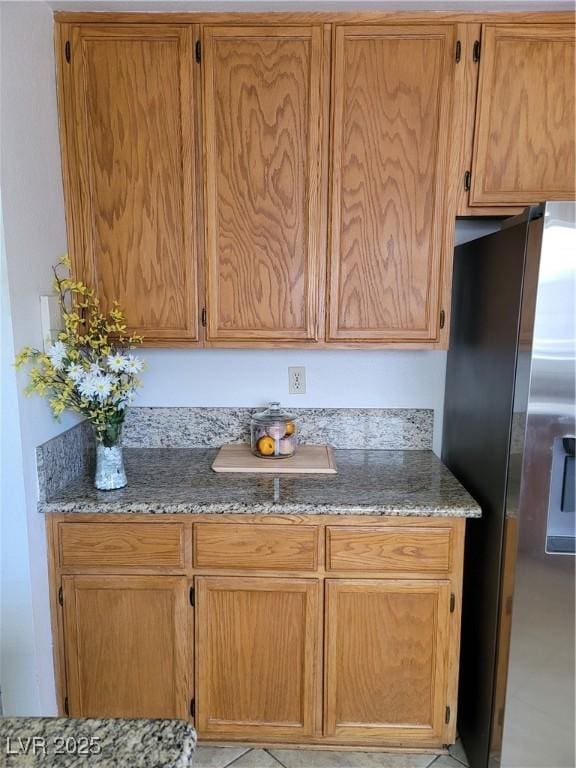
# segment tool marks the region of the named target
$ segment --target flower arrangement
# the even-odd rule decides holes
[[[66,409],[83,414],[93,425],[97,443],[107,447],[118,445],[127,407],[132,402],[141,383],[138,376],[143,369],[143,361],[130,352],[130,348],[142,342],[142,336],[127,335],[124,315],[116,302],[106,315],[101,310],[99,300],[94,291],[81,282],[74,281],[70,276],[71,265],[67,255],[61,258],[54,270],[54,288],[57,293],[64,326],[57,339],[44,352],[27,346],[16,357],[15,366],[19,368],[32,362],[26,394],[34,393],[47,397],[53,414],[57,419]],[[64,269],[68,276],[61,276]]]

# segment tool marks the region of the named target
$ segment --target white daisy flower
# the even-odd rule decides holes
[[[89,372],[94,375],[99,375],[103,372],[99,364],[95,362],[89,364]]]
[[[102,402],[107,398],[111,391],[114,381],[113,377],[109,375],[96,375],[88,372],[80,381],[78,385],[78,390],[82,396],[91,399],[96,398]]]
[[[84,376],[79,382],[78,386],[78,390],[81,395],[86,398],[91,398],[95,396],[95,387],[97,376],[89,372],[84,375]]]
[[[102,402],[108,397],[112,389],[114,381],[113,376],[107,375],[95,376],[94,387],[94,395]]]
[[[107,356],[107,365],[110,370],[116,373],[124,371],[125,357],[120,353],[115,353],[117,354]]]
[[[124,362],[123,371],[131,375],[134,375],[142,371],[143,367],[143,363],[141,359],[136,357],[133,355],[129,355],[125,358]]]
[[[67,370],[67,376],[74,382],[78,383],[84,375],[84,370],[83,366],[78,363],[74,362],[70,364]]]
[[[64,362],[67,352],[66,345],[61,341],[59,340],[51,344],[46,353],[50,360],[54,369],[58,371],[64,369]]]
[[[116,394],[113,397],[113,401],[117,406],[119,410],[125,410],[134,400],[136,396],[136,393],[134,389],[129,389]]]

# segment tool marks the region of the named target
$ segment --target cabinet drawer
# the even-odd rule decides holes
[[[450,572],[452,555],[452,530],[449,526],[445,528],[387,527],[365,527],[351,528],[328,526],[326,530],[326,565],[328,570],[352,571],[417,572]]]
[[[318,535],[318,528],[313,527],[266,524],[221,524],[202,523],[194,525],[194,567],[258,570],[284,570],[289,571],[317,569]]]
[[[101,566],[183,567],[185,562],[184,553],[184,534],[182,525],[175,523],[73,523],[65,522],[58,525],[58,549],[59,563],[61,567],[91,566]]]

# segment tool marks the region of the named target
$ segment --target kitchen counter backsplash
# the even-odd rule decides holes
[[[306,409],[294,409],[299,419],[299,441],[303,443],[327,443],[338,449],[428,450],[432,448],[433,424],[433,411],[428,409],[334,409],[310,408]],[[130,448],[214,448],[230,442],[249,442],[250,415],[263,408],[136,407],[129,409],[123,431],[123,445]],[[45,501],[57,495],[60,490],[74,480],[92,475],[94,465],[94,441],[90,425],[83,422],[38,447],[37,458],[40,502]]]
[[[298,416],[299,443],[327,443],[336,448],[394,449],[394,450],[427,449],[432,448],[433,410],[415,409],[289,409]],[[123,431],[123,444],[129,447],[169,447],[173,448],[216,447],[232,442],[250,442],[249,426],[252,414],[262,408],[183,408],[134,408],[129,411]]]
[[[36,451],[39,493],[39,498],[41,502],[53,497],[70,482],[93,474],[95,462],[95,446],[92,428],[88,421],[84,421],[37,447]]]

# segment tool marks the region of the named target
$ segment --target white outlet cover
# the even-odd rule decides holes
[[[288,368],[289,386],[289,394],[297,395],[306,393],[306,370],[304,366],[293,366]]]

